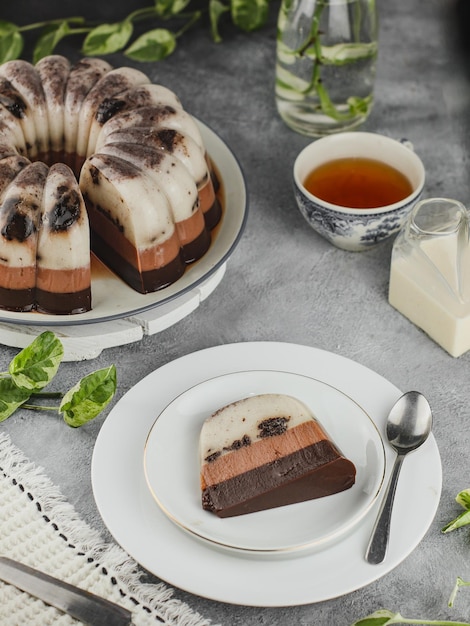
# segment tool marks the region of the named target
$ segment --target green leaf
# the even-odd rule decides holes
[[[470,489],[467,489],[460,492],[455,498],[456,502],[460,504],[465,510],[464,512],[459,515],[454,519],[442,528],[442,532],[446,533],[470,524]]]
[[[468,581],[464,581],[461,577],[457,577],[455,585],[448,602],[448,607],[453,607],[454,601],[455,603],[456,596],[461,586],[470,586],[470,582]]]
[[[161,17],[166,18],[172,17],[180,13],[189,5],[191,0],[158,0],[155,3],[155,9],[156,15]]]
[[[229,7],[224,4],[219,0],[209,0],[209,14],[211,26],[211,32],[214,42],[219,43],[223,40],[219,32],[219,22],[222,15],[230,10]]]
[[[0,379],[0,423],[6,419],[30,397],[31,393],[30,391],[17,387],[11,378]]]
[[[19,31],[18,27],[14,24],[6,21],[0,20],[0,63],[4,63],[10,60],[17,59],[21,54],[24,42],[23,37]]]
[[[385,609],[381,609],[376,611],[372,614],[354,623],[352,626],[384,626],[393,623],[389,620],[393,620],[400,615],[391,612]]]
[[[458,516],[442,528],[442,533],[446,533],[450,532],[454,530],[470,524],[470,511],[465,511]]]
[[[360,98],[355,96],[353,96],[347,99],[347,103],[349,107],[349,111],[351,115],[351,117],[355,117],[357,115],[367,115],[369,110],[372,105],[372,97],[368,96],[364,98]]]
[[[64,352],[63,345],[53,332],[49,331],[45,331],[33,340],[33,342],[16,355],[9,365],[9,371],[14,383],[17,387],[31,391],[38,391],[47,385],[55,375],[62,360]]]
[[[124,53],[127,57],[137,61],[157,61],[165,58],[173,52],[176,46],[176,39],[173,33],[165,29],[155,29],[143,34],[126,49]]]
[[[247,32],[255,30],[263,25],[267,19],[269,6],[269,0],[231,0],[231,9],[232,19],[235,24],[236,25]]]
[[[423,625],[444,626],[449,626],[453,625],[458,626],[470,626],[470,623],[458,621],[459,622],[444,620],[432,620],[408,618],[403,617],[399,612],[393,613],[385,609],[380,609],[372,614],[353,623],[351,626],[390,626],[393,624]]]
[[[78,427],[93,419],[104,409],[111,400],[116,390],[117,380],[116,369],[113,364],[107,368],[95,371],[81,379],[76,385],[65,394],[59,407],[59,412],[63,414],[64,420],[70,427]]]
[[[456,497],[456,501],[457,503],[461,504],[461,506],[467,510],[470,510],[470,489],[468,489],[461,491]]]
[[[376,58],[377,54],[377,42],[369,43],[347,43],[337,44],[333,46],[327,46],[323,45],[321,48],[321,62],[325,65],[333,65],[340,66],[358,62],[358,61]],[[313,60],[317,58],[316,46],[311,46],[302,52],[302,55]]]
[[[169,0],[171,7],[171,15],[177,15],[180,13],[189,6],[191,0]]]
[[[13,23],[3,20],[0,19],[0,37],[3,37],[4,35],[18,30],[18,27]]]
[[[68,23],[65,19],[63,22],[52,24],[47,28],[46,28],[43,34],[36,43],[33,53],[33,64],[37,63],[42,58],[53,53],[56,47],[63,38],[70,34],[70,28]]]
[[[112,24],[103,24],[93,29],[86,37],[83,44],[82,49],[83,54],[88,55],[103,55],[117,52],[126,46],[133,33],[133,25],[129,20],[124,21]]]

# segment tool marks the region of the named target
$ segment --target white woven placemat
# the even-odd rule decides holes
[[[172,598],[173,590],[164,584],[148,584],[142,583],[137,564],[118,545],[103,541],[99,534],[78,517],[76,512],[42,470],[29,461],[19,449],[14,446],[6,434],[0,433],[0,554],[19,561],[120,604],[132,611],[134,626],[208,626],[211,622],[206,620],[181,601]],[[73,626],[79,622],[8,584],[0,582],[0,626]]]

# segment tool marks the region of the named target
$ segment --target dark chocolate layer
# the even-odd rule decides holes
[[[201,258],[209,248],[211,243],[211,238],[209,232],[204,228],[200,235],[194,240],[181,248],[181,253],[185,263],[191,263]]]
[[[0,308],[6,310],[18,312],[26,312],[34,310],[35,289],[31,288],[27,289],[8,289],[0,286]]]
[[[52,293],[37,289],[24,289],[18,290],[8,289],[0,287],[0,309],[18,312],[30,312],[36,310],[42,313],[58,315],[66,315],[82,313],[91,310],[91,292],[89,289],[74,293]]]
[[[57,315],[64,315],[79,314],[91,310],[91,290],[87,289],[72,293],[53,293],[36,288],[36,307],[39,312]]]
[[[222,214],[222,209],[219,200],[216,198],[211,208],[204,213],[204,217],[207,229],[212,230],[219,222],[221,218]]]
[[[161,289],[173,283],[184,274],[185,268],[185,264],[181,257],[179,256],[167,265],[157,269],[140,273],[137,269],[123,258],[118,255],[97,233],[92,231],[91,239],[93,252],[111,269],[130,286],[135,290],[141,293],[150,293]]]
[[[211,230],[215,228],[221,219],[222,215],[222,207],[218,198],[217,195],[220,190],[220,186],[221,186],[219,177],[215,170],[213,165],[209,160],[209,165],[210,175],[214,191],[216,195],[213,205],[206,211],[204,212],[204,216],[207,230]]]
[[[240,515],[323,497],[346,490],[354,484],[356,471],[352,462],[339,455],[337,449],[331,442],[324,440],[255,469],[248,471],[221,483],[206,488],[202,494],[202,506],[222,518]]]

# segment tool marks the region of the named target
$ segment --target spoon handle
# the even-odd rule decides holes
[[[366,560],[372,564],[379,564],[384,561],[387,550],[389,537],[392,508],[399,476],[403,460],[405,455],[399,453],[395,460],[387,487],[372,533],[366,553]]]

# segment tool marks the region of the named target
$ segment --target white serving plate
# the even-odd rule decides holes
[[[92,483],[95,500],[104,522],[118,543],[142,566],[168,583],[197,595],[219,601],[249,606],[289,606],[319,602],[352,592],[384,576],[410,555],[425,535],[436,513],[442,486],[442,473],[439,451],[432,435],[420,449],[408,456],[403,466],[395,500],[387,559],[380,565],[369,565],[364,556],[378,508],[381,494],[364,518],[348,533],[321,549],[291,558],[275,559],[253,556],[249,558],[234,551],[215,549],[207,542],[196,539],[173,523],[156,503],[147,486],[142,459],[148,434],[157,416],[177,397],[192,387],[214,377],[250,369],[289,372],[323,381],[344,393],[367,412],[385,441],[385,423],[390,408],[403,393],[380,375],[353,361],[332,353],[310,347],[278,342],[250,342],[217,346],[190,354],[170,362],[151,373],[126,393],[110,412],[99,433],[92,457]],[[395,454],[387,445],[385,481],[390,474]]]

